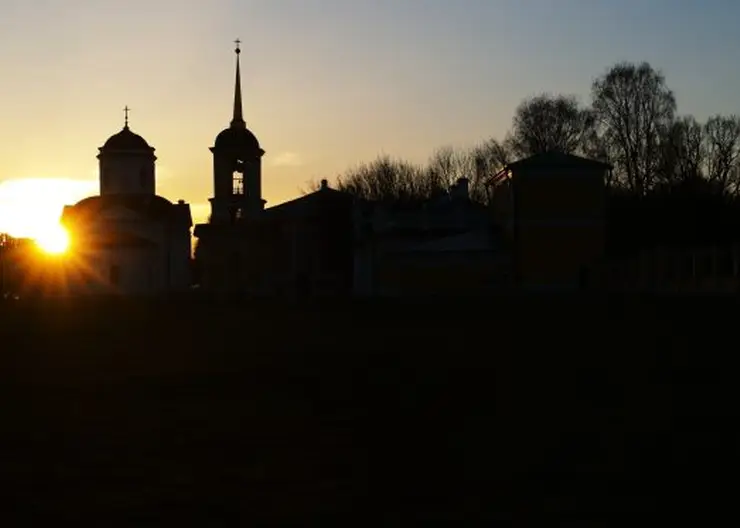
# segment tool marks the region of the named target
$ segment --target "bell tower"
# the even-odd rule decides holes
[[[256,137],[247,127],[243,117],[240,72],[240,42],[237,38],[235,51],[236,57],[236,70],[232,119],[229,127],[220,132],[210,150],[213,156],[213,174],[214,196],[209,200],[211,204],[210,224],[234,224],[246,218],[263,212],[265,203],[261,194],[261,159],[265,152],[260,146]]]

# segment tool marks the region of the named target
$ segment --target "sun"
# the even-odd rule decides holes
[[[66,252],[69,246],[69,233],[60,225],[51,226],[34,237],[37,245],[45,252],[52,255],[60,255]]]
[[[78,180],[63,178],[17,178],[0,182],[0,232],[15,238],[33,239],[39,250],[49,255],[62,255],[70,249],[70,234],[60,222],[65,205],[70,205],[91,194],[98,184],[92,180]]]

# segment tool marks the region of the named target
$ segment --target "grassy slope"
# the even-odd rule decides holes
[[[296,519],[350,512],[361,518],[534,518],[542,514],[596,518],[704,503],[721,496],[693,493],[697,480],[689,476],[727,465],[724,443],[731,441],[724,419],[734,413],[730,341],[734,302],[710,299],[588,299],[511,297],[488,302],[455,300],[252,306],[199,302],[0,304],[1,448],[10,514],[107,519],[138,524],[165,516],[200,525],[228,524],[236,518]],[[668,490],[674,484],[685,499]]]

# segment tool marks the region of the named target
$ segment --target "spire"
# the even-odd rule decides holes
[[[233,115],[231,123],[231,128],[244,128],[247,127],[243,118],[242,109],[241,87],[240,76],[240,55],[241,51],[239,46],[241,42],[238,38],[235,42],[236,46],[235,52],[236,54],[236,76],[235,81],[234,102]]]
[[[125,116],[124,123],[124,129],[127,130],[129,129],[128,125],[130,108],[127,106],[125,106],[123,110],[124,110],[124,118]]]

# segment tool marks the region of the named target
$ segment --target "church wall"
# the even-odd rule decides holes
[[[181,291],[190,288],[190,261],[191,241],[189,228],[184,225],[177,229],[168,227],[163,223],[149,221],[145,219],[104,219],[99,222],[85,227],[84,231],[76,233],[82,240],[93,239],[109,230],[121,231],[150,241],[153,247],[147,251],[145,259],[138,258],[143,254],[141,248],[100,251],[85,247],[83,242],[78,248],[79,253],[75,255],[81,264],[100,278],[92,281],[87,277],[77,280],[75,288],[86,293],[106,293],[110,290],[107,277],[110,267],[115,265],[119,266],[126,282],[122,287],[121,293],[130,292],[136,294],[148,292],[159,293],[170,290]]]
[[[82,255],[78,256],[84,264],[69,272],[68,279],[70,294],[85,295],[108,294],[138,295],[143,294],[154,294],[162,292],[165,285],[162,261],[158,257],[157,248],[138,247],[126,248],[104,249],[89,251]]]
[[[100,175],[100,195],[123,193],[138,193],[155,194],[155,164],[153,156],[149,155],[144,156],[132,154],[128,155],[121,154],[115,157],[101,156],[99,165]]]

